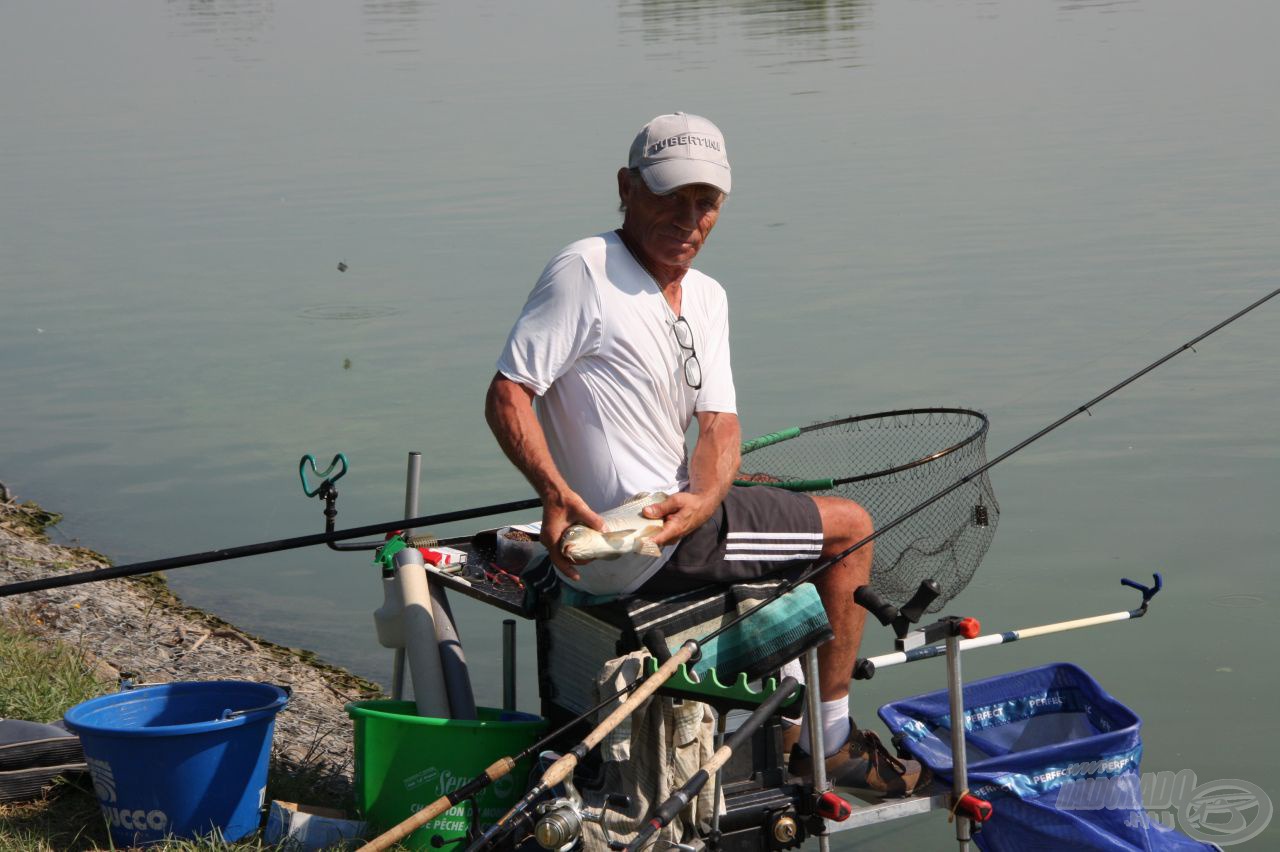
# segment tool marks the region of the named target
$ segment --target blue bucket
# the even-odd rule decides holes
[[[195,837],[217,833],[230,842],[257,831],[265,801],[266,778],[275,716],[287,704],[288,692],[274,685],[241,681],[179,682],[133,689],[92,699],[72,707],[65,715],[66,725],[80,737],[95,789],[114,844],[127,847],[153,843],[169,837]]]

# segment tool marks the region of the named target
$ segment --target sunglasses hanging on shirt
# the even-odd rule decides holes
[[[678,316],[671,326],[678,344],[682,350],[687,350],[688,354],[683,363],[684,380],[693,390],[700,390],[702,383],[702,376],[699,362],[694,344],[692,331],[688,322],[683,316]]]

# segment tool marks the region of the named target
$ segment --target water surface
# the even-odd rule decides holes
[[[479,412],[499,345],[542,264],[567,241],[617,225],[613,176],[636,129],[653,114],[679,109],[710,115],[727,133],[736,189],[698,265],[729,288],[741,416],[748,435],[843,414],[919,405],[971,405],[992,416],[991,450],[1005,449],[1272,288],[1280,265],[1280,116],[1274,107],[1280,10],[1270,2],[767,2],[347,3],[256,0],[119,4],[68,1],[8,6],[0,21],[0,479],[68,517],[58,532],[125,562],[320,531],[321,506],[302,497],[294,468],[300,454],[345,452],[353,463],[338,502],[343,527],[399,517],[407,451],[424,452],[424,512],[518,499],[531,493],[490,439]],[[1201,780],[1250,779],[1280,799],[1269,709],[1279,699],[1270,652],[1279,601],[1277,306],[1256,312],[993,471],[1004,516],[983,568],[953,608],[1001,630],[1132,607],[1118,578],[1163,572],[1168,585],[1146,620],[971,654],[964,666],[972,678],[1055,659],[1077,661],[1144,717],[1145,770],[1192,768]],[[303,646],[384,682],[390,666],[370,627],[379,585],[365,558],[315,549],[172,572],[170,582],[187,599],[277,641]],[[482,700],[496,704],[498,617],[465,601],[456,603]],[[861,722],[891,698],[942,686],[941,665],[922,663],[857,687],[852,707]],[[869,849],[944,848],[946,822],[933,817],[857,835]],[[531,654],[525,655],[522,704],[535,707]],[[890,640],[877,632],[863,646],[878,653]]]

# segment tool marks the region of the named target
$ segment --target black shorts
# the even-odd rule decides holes
[[[815,501],[809,496],[767,486],[733,486],[719,508],[706,523],[682,539],[671,557],[656,574],[641,587],[642,592],[677,592],[714,583],[748,582],[775,575],[790,576],[806,568],[821,556],[823,537],[821,518]]]

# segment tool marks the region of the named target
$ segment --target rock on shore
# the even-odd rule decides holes
[[[317,660],[313,654],[268,643],[216,617],[185,605],[169,591],[159,574],[146,577],[108,580],[0,598],[0,615],[53,640],[60,640],[82,650],[104,678],[112,681],[129,672],[138,683],[225,679],[260,681],[290,687],[292,695],[287,709],[276,718],[274,756],[289,765],[311,767],[328,794],[340,794],[349,787],[353,761],[351,723],[343,708],[346,702],[378,696],[377,685]],[[20,503],[0,484],[0,583],[34,579],[65,571],[86,571],[109,566],[108,560],[91,550],[52,544],[43,530],[60,518],[31,503]]]

